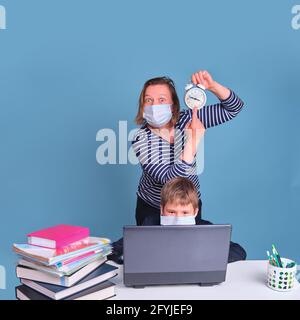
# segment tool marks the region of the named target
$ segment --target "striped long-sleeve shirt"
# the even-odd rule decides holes
[[[179,176],[188,178],[193,182],[198,192],[199,200],[201,196],[199,179],[196,173],[196,159],[190,164],[180,160],[180,156],[183,150],[185,141],[184,129],[187,124],[192,118],[192,110],[188,109],[180,112],[180,116],[175,126],[174,143],[170,143],[154,133],[145,124],[140,128],[133,141],[133,148],[137,156],[142,167],[143,172],[138,187],[137,195],[150,205],[156,208],[160,208],[160,195],[162,187],[167,181]],[[208,105],[199,110],[197,114],[200,120],[206,129],[223,123],[228,121],[235,117],[240,111],[245,103],[231,90],[228,98],[224,100],[220,100],[220,104]]]

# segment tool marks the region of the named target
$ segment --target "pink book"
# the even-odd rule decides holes
[[[89,228],[76,226],[65,225],[61,224],[56,226],[44,229],[27,235],[28,239],[28,244],[49,248],[54,249],[60,248],[64,247],[88,237],[90,236]]]
[[[61,264],[62,266],[78,261],[93,255],[101,251],[99,250],[95,250],[97,251],[92,251],[76,257],[65,260],[61,262]]]

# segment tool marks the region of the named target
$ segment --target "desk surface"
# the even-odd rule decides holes
[[[201,287],[197,285],[169,285],[149,286],[142,289],[137,289],[124,286],[123,281],[123,266],[120,266],[110,261],[108,263],[119,267],[119,275],[112,280],[116,285],[116,296],[110,299],[113,300],[200,300],[242,300],[262,300],[291,299],[300,300],[300,285],[296,280],[295,287],[290,292],[278,292],[267,287],[266,285],[267,261],[253,260],[248,260],[228,264],[225,282],[215,286],[209,287]]]

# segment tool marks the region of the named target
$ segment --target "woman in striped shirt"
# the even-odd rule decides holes
[[[139,107],[135,122],[141,126],[133,141],[133,148],[140,162],[143,172],[139,184],[137,194],[136,217],[137,225],[160,225],[160,201],[161,189],[166,182],[176,177],[185,177],[192,181],[197,190],[199,202],[199,210],[195,220],[196,224],[206,225],[212,223],[201,218],[201,211],[202,205],[199,181],[196,169],[196,155],[197,149],[206,129],[223,123],[232,119],[239,113],[243,106],[242,100],[231,90],[214,81],[208,71],[200,71],[192,75],[192,83],[201,84],[208,90],[215,94],[221,103],[206,106],[201,109],[186,110],[180,111],[179,101],[173,81],[165,76],[148,80],[144,85],[139,98]],[[107,258],[122,265],[123,243],[123,238],[113,243],[113,253]],[[231,242],[230,249],[232,261],[242,260],[246,259],[246,251],[238,244]]]
[[[133,148],[140,162],[143,172],[139,184],[137,194],[136,219],[137,225],[150,224],[159,224],[160,218],[160,192],[165,183],[175,177],[185,177],[192,181],[197,188],[199,200],[199,211],[197,224],[201,222],[201,209],[202,205],[199,180],[196,170],[196,155],[197,149],[206,129],[221,124],[234,118],[242,110],[243,102],[234,92],[215,81],[207,71],[200,71],[192,74],[192,83],[200,84],[213,93],[219,99],[221,103],[205,106],[201,109],[186,110],[180,111],[179,101],[173,81],[165,76],[148,80],[144,85],[139,98],[139,107],[135,122],[141,126],[133,141]]]

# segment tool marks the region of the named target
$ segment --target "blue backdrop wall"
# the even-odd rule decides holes
[[[135,128],[134,122],[139,94],[143,84],[150,77],[166,75],[174,79],[183,106],[183,90],[192,73],[206,68],[217,81],[233,89],[245,102],[244,109],[235,120],[208,130],[205,137],[205,168],[200,177],[204,217],[216,223],[231,223],[233,227],[232,239],[246,247],[249,259],[266,259],[266,250],[275,242],[282,255],[300,261],[298,229],[300,222],[300,180],[299,119],[300,32],[291,27],[293,1],[254,1],[246,3],[237,0],[219,1],[150,1],[131,0],[127,1],[27,0],[0,0],[6,10],[7,30],[0,30],[0,128],[1,146],[0,169],[0,264],[6,268],[6,290],[0,290],[0,298],[14,299],[14,288],[18,283],[14,270],[16,258],[11,249],[13,242],[23,242],[28,232],[59,223],[89,226],[93,235],[106,236],[113,240],[121,236],[123,224],[134,224],[136,190],[141,171],[140,166],[131,164],[101,165],[96,161],[96,151],[100,144],[95,138],[99,129],[112,128],[118,133],[119,120],[128,121],[128,130]],[[217,102],[216,98],[209,94],[209,103]]]

